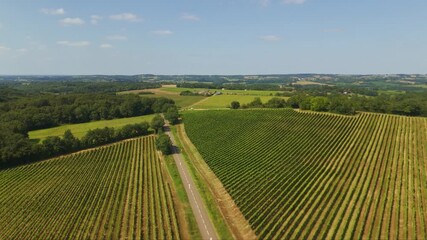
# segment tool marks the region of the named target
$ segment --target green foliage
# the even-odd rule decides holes
[[[169,136],[163,133],[161,134],[160,134],[156,140],[156,145],[157,149],[161,151],[164,155],[167,155],[172,153],[171,146],[172,148],[172,144],[170,139]]]
[[[161,131],[162,131],[163,127],[165,124],[165,122],[162,116],[158,114],[152,119],[152,120],[150,124],[151,128],[154,129],[155,132],[158,133]]]
[[[183,96],[200,96],[200,94],[198,94],[198,93],[187,90],[183,91],[178,95]]]
[[[82,139],[82,142],[83,146],[87,147],[87,148],[101,145],[113,142],[115,135],[114,129],[112,128],[104,127],[106,128],[99,129],[89,130],[86,134]]]
[[[143,122],[143,123],[136,124],[132,124],[126,125],[117,131],[116,136],[117,139],[123,139],[132,138],[145,135],[148,134],[149,125],[147,122]]]
[[[310,110],[311,108],[311,101],[312,97],[308,97],[310,96],[303,98],[301,102],[299,104],[299,108],[302,110]]]
[[[329,102],[328,98],[324,97],[315,97],[311,98],[310,106],[311,110],[316,111],[318,111],[323,112],[328,111],[329,103]]]
[[[245,105],[245,107],[254,108],[262,108],[263,106],[263,104],[260,97],[255,97],[253,101]]]
[[[264,106],[268,108],[283,108],[287,106],[286,100],[282,98],[274,97],[267,101],[267,102]]]
[[[237,101],[232,101],[230,105],[231,110],[232,109],[236,109],[240,108],[240,103]]]
[[[177,108],[175,107],[170,107],[164,114],[165,119],[169,121],[170,124],[175,124],[179,122],[179,113]]]

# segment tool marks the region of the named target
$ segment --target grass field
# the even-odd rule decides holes
[[[146,115],[142,116],[127,118],[116,119],[110,120],[104,120],[85,123],[75,124],[69,124],[56,127],[52,128],[45,129],[32,131],[29,132],[29,139],[37,139],[42,140],[49,136],[62,136],[66,130],[70,130],[76,137],[80,138],[84,136],[88,130],[92,129],[108,127],[112,127],[118,129],[128,124],[133,124],[140,123],[145,121],[150,123],[152,119],[155,115]]]
[[[364,113],[352,117],[329,114],[298,112],[286,109],[279,110],[188,111],[184,113],[184,123],[188,135],[207,163],[221,181],[257,234],[262,239],[427,239],[427,118],[418,118],[389,115]]]
[[[132,93],[147,92],[151,92],[155,94],[146,96],[153,97],[166,97],[174,100],[177,105],[182,108],[212,109],[219,108],[225,108],[233,101],[238,101],[242,104],[246,104],[254,100],[255,97],[260,97],[263,102],[265,102],[272,98],[276,93],[281,91],[244,90],[209,90],[212,91],[221,91],[222,95],[208,97],[202,96],[180,96],[179,94],[183,91],[189,91],[194,92],[205,91],[208,89],[188,88],[179,88],[167,85],[163,87],[158,89],[152,89],[133,91],[121,92],[120,94]]]
[[[209,109],[226,108],[229,106],[232,101],[236,101],[240,102],[241,106],[243,104],[247,104],[253,101],[255,97],[260,97],[261,101],[264,103],[268,101],[270,99],[274,97],[272,96],[264,96],[242,95],[215,95],[217,96],[212,96],[208,98],[193,105],[192,104],[192,108],[199,109]],[[284,97],[280,97],[285,99],[287,99]]]
[[[122,92],[118,93],[120,94],[131,94],[129,93],[137,94],[141,92],[150,92],[155,94],[143,95],[140,96],[142,97],[164,97],[169,98],[175,101],[175,102],[178,107],[185,108],[190,106],[197,102],[198,102],[207,97],[203,96],[183,96],[179,95],[181,91],[167,91],[167,89],[171,89],[172,87],[166,85],[166,87],[155,89],[138,90]]]
[[[175,187],[168,174],[155,149],[155,136],[148,136],[100,148],[37,163],[0,171],[0,239],[190,239],[183,211],[176,195]]]

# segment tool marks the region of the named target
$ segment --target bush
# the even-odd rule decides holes
[[[230,108],[232,109],[236,109],[240,108],[240,103],[237,101],[233,101],[232,103],[231,101]]]

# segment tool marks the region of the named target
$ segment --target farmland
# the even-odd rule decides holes
[[[86,134],[88,130],[93,129],[108,127],[118,128],[118,129],[126,125],[130,124],[134,124],[144,122],[150,122],[154,116],[154,115],[147,115],[135,117],[114,119],[112,120],[103,120],[90,122],[86,123],[72,124],[68,124],[56,127],[45,129],[30,131],[29,136],[30,139],[38,139],[42,140],[50,136],[62,136],[66,130],[71,130],[74,136],[81,138]]]
[[[176,105],[182,108],[185,108],[190,106],[197,102],[198,102],[206,98],[205,96],[181,96],[180,94],[181,90],[177,88],[165,87],[161,87],[163,88],[151,89],[142,90],[128,91],[121,92],[118,94],[129,94],[131,93],[136,94],[145,93],[149,92],[154,94],[146,94],[148,95],[143,94],[140,96],[145,97],[145,96],[152,97],[165,97],[174,100]],[[168,91],[168,89],[178,89],[174,91]]]
[[[217,96],[212,96],[206,99],[196,103],[195,104],[191,106],[196,109],[210,109],[225,108],[229,107],[230,103],[233,101],[237,101],[241,104],[247,104],[253,101],[256,96],[252,95],[215,95]],[[272,96],[261,96],[259,97],[264,104],[266,102],[270,99],[274,97]]]
[[[299,112],[288,109],[284,110],[189,111],[184,114],[186,132],[207,163],[223,184],[260,238],[275,239],[382,239],[386,238],[411,239],[427,239],[427,119],[380,114],[362,113],[352,117],[339,115],[308,112]]]
[[[147,92],[151,92],[155,94],[147,96],[166,97],[174,100],[178,107],[186,108],[190,107],[200,109],[208,109],[227,108],[232,101],[238,101],[242,104],[247,104],[254,100],[255,97],[260,97],[263,102],[266,102],[274,96],[274,95],[280,91],[247,90],[208,90],[212,92],[217,91],[222,92],[222,95],[217,95],[209,97],[201,96],[183,96],[179,95],[182,91],[199,92],[207,91],[207,89],[195,88],[179,88],[167,85],[164,86],[164,87],[156,89],[151,89],[132,91],[121,92],[120,94],[136,93]],[[285,99],[287,97],[281,97]]]
[[[0,171],[0,239],[157,239],[174,239],[189,238],[188,231],[182,212],[181,205],[176,202],[176,194],[174,186],[168,177],[167,171],[156,152],[154,142],[155,136],[148,136],[118,143],[112,145],[23,166]]]

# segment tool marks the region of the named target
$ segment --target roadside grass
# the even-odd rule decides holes
[[[199,174],[192,163],[188,160],[190,159],[178,135],[177,130],[175,126],[171,126],[171,131],[182,154],[184,159],[190,170],[191,175],[195,182],[202,198],[203,199],[208,211],[208,213],[213,223],[218,235],[219,239],[233,239],[233,236],[230,231],[225,221],[215,200],[213,195],[209,189],[207,184]],[[183,188],[182,191],[185,192]]]
[[[119,129],[124,126],[129,124],[133,124],[140,123],[145,121],[150,122],[155,115],[151,113],[150,115],[138,116],[139,117],[124,118],[109,120],[103,120],[77,124],[69,124],[51,128],[32,131],[28,133],[30,139],[35,139],[42,140],[50,136],[62,136],[66,130],[71,130],[74,136],[78,138],[82,138],[88,130],[92,129],[108,127],[112,127],[116,129]]]
[[[181,206],[184,211],[186,223],[188,223],[188,229],[190,233],[190,239],[201,239],[202,237],[199,231],[197,223],[192,210],[181,178],[174,160],[173,161],[173,156],[169,155],[164,157],[164,162],[167,168],[169,175],[173,182],[176,192],[179,201],[178,202],[184,206]]]

